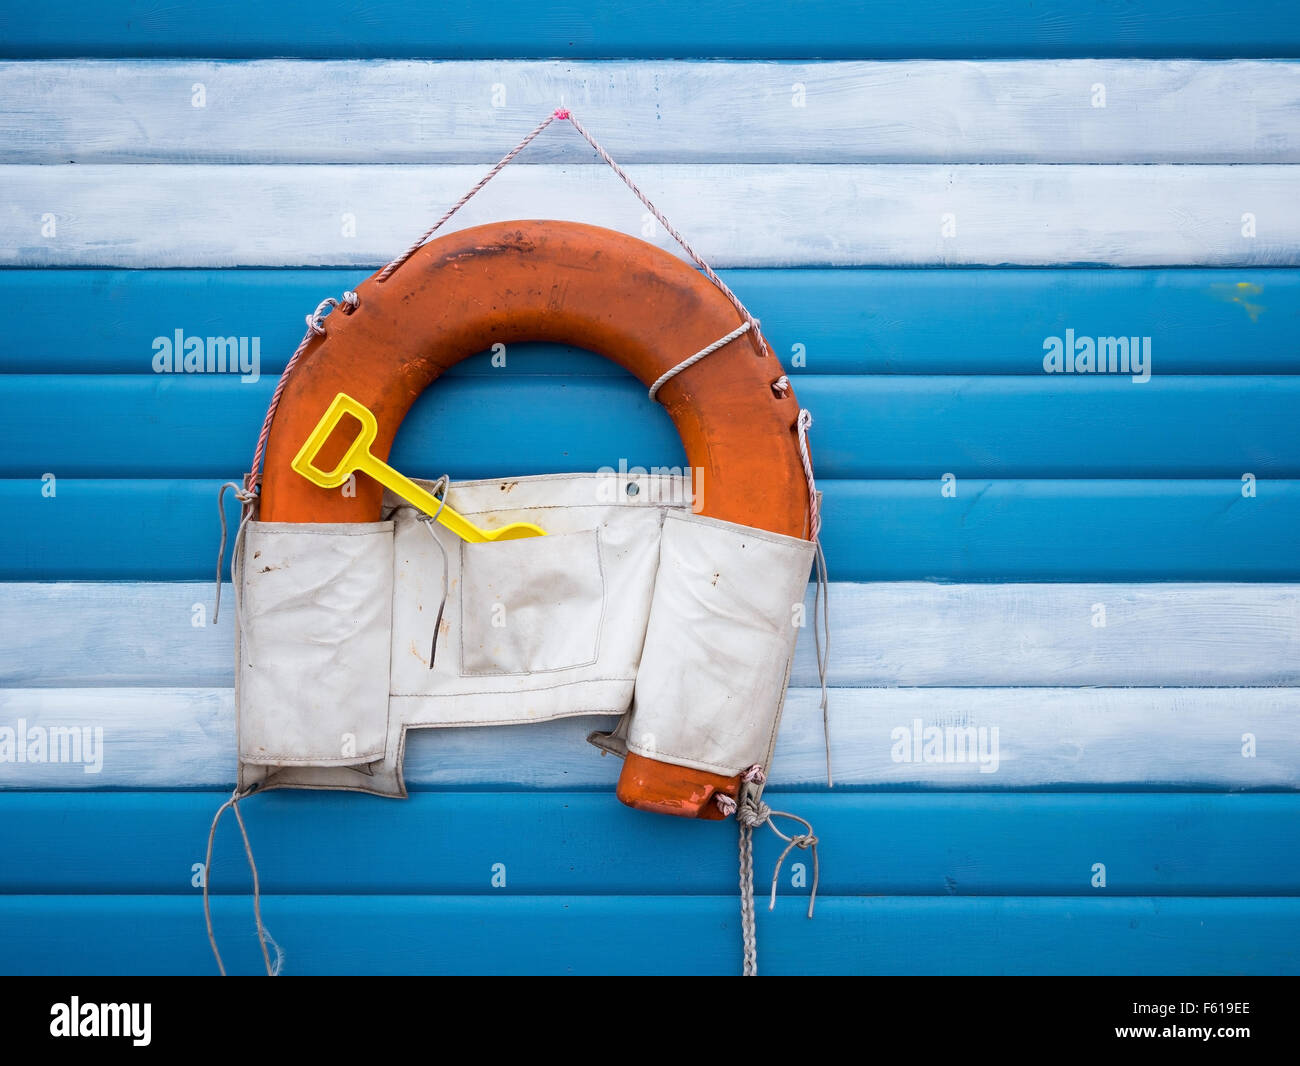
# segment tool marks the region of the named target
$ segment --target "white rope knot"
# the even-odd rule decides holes
[[[754,783],[760,785],[765,784],[766,778],[762,765],[754,764],[741,773],[740,777],[741,783]],[[731,816],[737,809],[737,800],[725,793],[716,793],[714,797],[715,802],[722,814],[723,818]]]
[[[771,814],[771,808],[759,800],[747,800],[738,810],[736,816],[738,823],[744,827],[752,829],[769,822]]]
[[[757,320],[750,318],[738,327],[668,370],[657,379],[649,388],[649,399],[653,402],[661,388],[674,377],[730,343],[756,327]]]
[[[325,318],[334,308],[345,307],[345,313],[349,314],[359,306],[359,298],[353,290],[344,292],[341,299],[337,299],[330,297],[323,300],[319,303],[313,313],[306,316],[305,321],[310,332],[318,336],[326,335]]]
[[[788,377],[784,374],[771,383],[772,393],[781,399],[789,393],[791,385]]]
[[[787,845],[776,862],[772,879],[769,910],[773,910],[775,906],[779,876],[786,858],[794,848],[812,851],[814,873],[807,916],[812,919],[819,882],[819,863],[817,851],[819,840],[811,824],[805,819],[787,812],[774,810],[759,800],[748,797],[739,807],[736,817],[744,832],[766,824]],[[787,835],[779,829],[773,821],[773,817],[782,817],[800,823],[807,832]],[[752,883],[749,890],[752,894]]]

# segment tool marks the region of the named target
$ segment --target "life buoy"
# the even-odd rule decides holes
[[[359,477],[355,499],[315,485],[291,471],[294,457],[338,392],[350,394],[371,410],[379,423],[372,453],[384,460],[405,414],[422,391],[450,366],[497,343],[548,342],[577,346],[606,356],[649,386],[668,370],[738,327],[738,310],[712,282],[675,256],[640,240],[590,225],[557,221],[494,223],[457,232],[426,243],[386,280],[374,275],[358,286],[356,310],[330,315],[325,334],[312,339],[289,376],[270,428],[261,487],[260,519],[268,522],[331,523],[372,522],[380,519],[382,487]],[[670,379],[658,393],[683,440],[689,465],[699,473],[694,489],[705,515],[798,538],[809,538],[809,496],[797,438],[798,405],[791,388],[772,389],[783,372],[775,355],[752,331]],[[741,780],[627,753],[617,789],[618,799],[635,808],[698,818],[722,818],[716,795],[736,796]],[[331,438],[319,453],[322,468],[340,460],[345,442]]]

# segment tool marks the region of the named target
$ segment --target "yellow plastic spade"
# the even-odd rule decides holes
[[[533,523],[513,523],[497,529],[484,529],[477,527],[438,498],[369,452],[378,432],[377,420],[368,408],[347,394],[339,392],[291,463],[292,470],[322,488],[335,488],[343,485],[354,471],[361,471],[424,512],[432,516],[465,541],[476,542],[521,539],[545,535],[545,531]],[[322,471],[313,464],[316,456],[345,415],[352,415],[360,423],[361,429],[338,464],[331,471]]]

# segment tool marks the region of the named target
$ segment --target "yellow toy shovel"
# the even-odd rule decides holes
[[[343,485],[354,471],[364,473],[427,514],[433,516],[455,534],[469,542],[486,542],[544,536],[546,532],[533,523],[513,523],[497,529],[481,529],[414,482],[371,454],[370,447],[377,437],[378,427],[374,414],[364,405],[341,391],[335,398],[291,463],[292,470],[322,488],[335,488]],[[362,427],[338,464],[331,471],[322,471],[313,464],[316,456],[346,414],[355,417]]]

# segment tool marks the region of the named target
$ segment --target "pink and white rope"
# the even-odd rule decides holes
[[[693,262],[730,301],[745,322],[758,355],[762,355],[767,348],[759,323],[738,297],[605,149],[568,109],[558,108],[545,118],[505,155],[469,190],[401,254],[386,265],[376,276],[376,282],[384,283],[448,221],[556,120],[568,121],[682,248]],[[271,424],[290,374],[314,337],[325,334],[324,317],[335,307],[343,306],[345,313],[351,313],[359,304],[355,293],[347,292],[341,301],[330,298],[322,302],[313,314],[307,316],[308,329],[282,374],[273,393],[259,436],[250,472],[245,476],[245,487],[250,492],[258,491],[260,472]],[[771,384],[775,395],[783,397],[789,388],[789,380],[783,375]],[[686,367],[678,366],[669,376]],[[736,337],[729,334],[726,343]],[[811,469],[805,459],[805,470]]]

